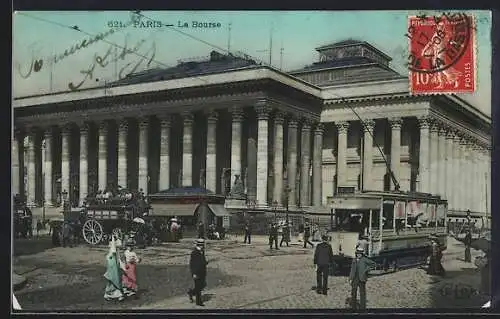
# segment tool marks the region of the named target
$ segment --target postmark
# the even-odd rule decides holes
[[[408,20],[409,56],[408,62],[410,94],[432,94],[467,93],[475,92],[476,86],[476,36],[474,16],[461,13],[455,13],[438,16],[410,16]]]

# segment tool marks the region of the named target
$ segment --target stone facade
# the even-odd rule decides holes
[[[324,88],[320,89],[280,72],[262,66],[251,70],[240,70],[206,76],[209,87],[204,87],[195,79],[167,80],[170,84],[153,83],[112,88],[112,94],[100,94],[98,89],[87,91],[18,99],[14,101],[15,131],[12,147],[13,192],[23,194],[30,205],[54,205],[60,195],[51,190],[67,191],[80,202],[88,195],[107,188],[125,187],[150,193],[181,186],[203,186],[219,194],[225,193],[225,172],[230,172],[230,186],[237,175],[244,177],[244,186],[255,199],[258,207],[284,206],[287,199],[289,207],[327,206],[338,186],[352,186],[361,190],[394,190],[430,192],[448,198],[450,210],[489,212],[490,184],[490,119],[456,97],[409,96],[407,79],[400,79]],[[256,168],[252,170],[247,154],[251,140],[256,142]],[[44,142],[44,164],[38,156],[42,138]],[[31,106],[42,106],[45,112],[32,111]]]

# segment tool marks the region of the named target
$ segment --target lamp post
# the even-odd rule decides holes
[[[249,199],[246,200],[247,211],[250,210],[254,210],[256,205],[256,204],[255,200]]]
[[[61,194],[62,196],[62,201],[63,211],[67,210],[66,209],[67,203],[68,193],[66,189],[65,188]]]

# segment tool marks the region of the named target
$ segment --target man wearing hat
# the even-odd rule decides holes
[[[276,250],[279,250],[278,245],[278,228],[276,223],[274,221],[271,225],[269,233],[269,241],[270,249],[274,248],[273,247],[273,242]]]
[[[355,257],[352,262],[349,279],[351,286],[351,306],[354,311],[357,307],[357,293],[358,287],[360,292],[360,308],[365,310],[366,306],[366,283],[368,275],[369,270],[376,267],[376,263],[365,256],[364,249],[361,247],[356,247]]]
[[[206,285],[207,261],[205,256],[204,247],[205,242],[204,239],[197,239],[195,247],[192,252],[190,259],[190,268],[193,280],[194,280],[194,288],[189,290],[188,293],[191,302],[193,302],[193,296],[197,297],[196,298],[196,305],[200,306],[204,306],[201,296],[201,292]]]
[[[321,243],[317,245],[314,255],[314,264],[316,265],[317,283],[316,290],[318,294],[327,295],[328,285],[329,268],[334,262],[334,257],[332,247],[328,242],[328,236],[323,234]]]
[[[314,245],[309,239],[311,235],[311,228],[309,224],[307,223],[305,224],[304,233],[304,248],[307,248],[307,244],[311,245],[311,247],[314,247]]]

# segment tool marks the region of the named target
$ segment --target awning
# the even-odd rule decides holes
[[[193,216],[199,204],[157,204],[151,203],[151,207],[153,211],[152,216]]]
[[[224,205],[212,204],[208,204],[209,207],[212,212],[218,217],[231,216],[229,212],[225,209]]]

